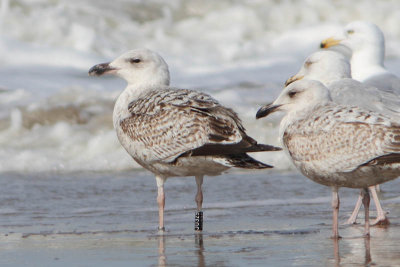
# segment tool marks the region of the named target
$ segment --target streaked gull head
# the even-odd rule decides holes
[[[122,78],[128,82],[128,86],[140,86],[169,85],[170,80],[168,66],[161,56],[151,50],[145,49],[137,49],[128,51],[109,63],[104,63],[93,66],[89,71],[89,75],[94,75],[113,74]]]
[[[316,52],[312,54],[306,59],[301,68],[297,74],[291,77],[286,81],[285,86],[287,86],[295,81],[303,79],[314,80],[320,81],[322,83],[326,86],[335,81],[345,78],[351,78],[351,72],[350,63],[348,59],[342,54],[334,51],[325,50],[321,50]]]
[[[321,82],[313,80],[308,80],[304,79],[292,83],[284,89],[275,101],[260,108],[256,114],[256,118],[264,117],[274,112],[279,111],[283,111],[287,113],[294,114],[313,107],[317,105],[326,103],[332,100],[331,99],[328,88],[324,86]]]

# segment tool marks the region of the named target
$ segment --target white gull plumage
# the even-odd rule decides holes
[[[331,101],[329,91],[321,82],[303,79],[295,82],[286,87],[274,102],[261,108],[257,114],[257,119],[279,110],[287,112],[280,124],[280,135],[284,148],[297,168],[307,177],[318,183],[332,187],[333,197],[332,205],[333,209],[333,238],[339,238],[338,227],[338,220],[339,200],[338,187],[363,188],[363,203],[365,207],[365,234],[369,236],[369,194],[367,188],[396,178],[400,175],[400,125],[392,121],[389,117],[357,107],[339,105]]]
[[[326,39],[321,42],[321,47],[326,48],[338,45],[343,45],[351,50],[351,72],[352,78],[364,83],[364,84],[376,87],[384,91],[400,95],[400,78],[390,72],[384,67],[385,45],[384,35],[378,26],[370,22],[364,21],[355,21],[345,26],[344,31],[336,36],[331,37]]]
[[[352,105],[360,107],[386,115],[394,119],[400,120],[400,98],[394,93],[384,91],[372,86],[362,83],[351,78],[350,63],[346,57],[340,53],[334,51],[322,50],[311,54],[305,61],[299,72],[286,81],[286,86],[297,80],[303,79],[316,80],[321,82],[329,89],[332,100],[337,104]],[[377,208],[377,219],[371,224],[388,224],[389,222],[380,204],[374,185],[370,190]],[[347,222],[349,224],[355,223],[361,204],[361,193],[353,213]]]
[[[349,61],[345,56],[338,52],[326,50],[321,50],[314,53],[307,57],[298,73],[293,76],[286,81],[285,86],[297,80],[304,79],[321,81],[329,90],[332,100],[338,104],[351,105],[357,106],[395,118],[400,119],[400,98],[394,93],[385,91],[373,86],[362,83],[352,78]]]
[[[203,175],[218,175],[231,167],[262,169],[271,167],[248,156],[246,152],[272,151],[280,149],[267,145],[259,144],[246,134],[240,120],[234,111],[221,105],[209,95],[197,91],[173,88],[169,87],[169,72],[168,67],[164,60],[156,53],[146,49],[137,49],[125,53],[110,63],[97,64],[88,71],[90,75],[114,74],[126,80],[128,85],[118,98],[115,105],[113,115],[113,121],[120,143],[133,158],[138,163],[155,174],[158,188],[157,200],[159,207],[159,229],[164,231],[164,208],[165,204],[164,183],[169,176],[195,176],[198,190],[196,195],[197,209],[201,211],[203,199],[202,188]]]

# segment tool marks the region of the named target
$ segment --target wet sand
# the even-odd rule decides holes
[[[252,172],[236,172],[205,180],[204,191],[204,232],[199,234],[193,231],[195,183],[193,179],[169,179],[166,184],[166,222],[167,232],[160,236],[155,229],[157,225],[156,188],[154,178],[146,172],[104,173],[19,175],[3,174],[0,180],[1,193],[0,200],[0,266],[294,266],[363,266],[367,265],[386,266],[400,266],[400,198],[398,192],[400,181],[393,181],[383,185],[381,193],[383,208],[390,211],[391,226],[385,227],[372,227],[370,240],[363,237],[363,225],[340,226],[340,234],[344,237],[337,243],[330,239],[331,229],[330,189],[313,183],[296,173]],[[357,198],[357,190],[342,189],[340,193],[341,199],[340,219],[343,223],[351,212]]]

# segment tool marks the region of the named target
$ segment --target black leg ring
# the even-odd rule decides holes
[[[199,211],[195,213],[195,223],[194,230],[198,231],[202,231],[203,229],[203,212],[201,211]]]

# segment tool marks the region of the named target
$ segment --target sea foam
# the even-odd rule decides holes
[[[321,40],[340,30],[342,26],[353,20],[373,18],[385,33],[387,44],[387,67],[399,76],[400,56],[400,15],[400,1],[283,1],[177,0],[167,1],[83,0],[79,2],[64,0],[28,0],[8,1],[2,0],[0,15],[0,172],[80,171],[84,170],[107,171],[139,168],[118,143],[111,122],[113,104],[126,83],[115,77],[87,77],[87,70],[95,64],[111,60],[126,50],[141,47],[147,47],[160,53],[169,64],[173,86],[200,90],[210,94],[223,104],[236,110],[243,121],[248,133],[260,142],[279,145],[278,134],[279,115],[259,121],[255,121],[255,113],[260,106],[271,101],[279,94],[285,80],[296,72],[306,56],[317,49]],[[283,152],[271,153],[256,153],[252,156],[275,166],[279,170],[291,169],[292,165]]]

